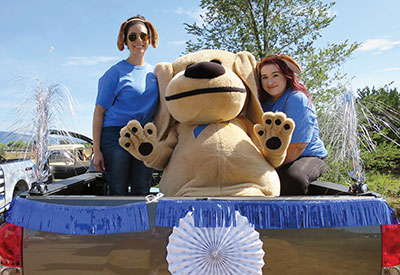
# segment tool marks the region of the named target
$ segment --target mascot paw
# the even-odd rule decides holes
[[[145,162],[149,162],[154,156],[155,149],[157,141],[157,131],[155,125],[152,123],[147,123],[143,128],[140,123],[136,120],[131,120],[126,126],[121,129],[120,134],[119,142],[120,146],[126,150],[130,153],[136,158]]]
[[[268,152],[273,152],[274,155],[279,154],[285,154],[285,153],[290,142],[293,131],[295,127],[294,121],[291,119],[286,117],[285,113],[279,112],[274,113],[272,112],[265,112],[262,117],[263,123],[262,125],[258,124],[254,125],[254,131],[256,135],[259,139],[264,149]]]

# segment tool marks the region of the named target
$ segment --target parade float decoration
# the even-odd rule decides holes
[[[249,223],[246,217],[241,216],[238,211],[235,211],[235,226],[227,226],[206,228],[204,227],[196,227],[194,221],[193,212],[188,212],[185,217],[179,220],[179,226],[173,227],[173,231],[169,238],[169,242],[167,246],[167,260],[169,264],[169,269],[172,274],[198,274],[202,273],[215,274],[261,274],[261,269],[264,265],[264,258],[263,243],[259,238],[259,234]]]

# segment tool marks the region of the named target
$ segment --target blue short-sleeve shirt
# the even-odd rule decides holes
[[[96,104],[101,105],[106,111],[104,116],[103,127],[118,126],[125,126],[130,120],[135,119],[139,121],[142,125],[152,120],[158,104],[158,85],[154,73],[154,67],[148,64],[141,66],[135,66],[123,60],[113,66],[99,79],[98,86],[98,92],[96,100]]]
[[[304,93],[288,89],[276,102],[268,101],[262,102],[262,107],[265,112],[270,111],[275,112],[277,111],[284,112],[286,116],[293,119],[295,123],[295,129],[292,136],[291,143],[308,143],[308,145],[300,157],[309,156],[314,156],[322,158],[326,157],[327,151],[322,141],[319,136],[319,127],[317,119],[316,111],[310,100],[308,98]]]

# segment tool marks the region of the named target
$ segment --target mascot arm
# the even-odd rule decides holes
[[[290,143],[295,124],[293,120],[289,118],[287,118],[285,114],[281,112],[265,112],[262,117],[262,124],[257,124],[253,126],[253,131],[256,136],[258,140],[258,145],[261,146],[261,151],[263,155],[270,164],[274,167],[280,166],[283,162],[286,156],[287,149]]]
[[[143,161],[146,166],[160,170],[164,169],[170,157],[177,142],[176,132],[171,129],[166,139],[161,141],[157,141],[157,129],[153,123],[147,123],[143,128],[137,120],[131,120],[126,126],[121,129],[120,133],[119,144],[123,148],[136,158],[139,160]]]
[[[157,147],[158,152],[159,150],[158,156],[160,156],[156,159],[151,163],[150,162],[151,166],[152,167],[158,170],[162,170],[166,167],[177,143],[178,142],[176,128],[174,127],[168,131],[168,136],[164,139],[160,141]]]

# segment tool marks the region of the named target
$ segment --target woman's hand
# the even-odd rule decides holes
[[[103,155],[101,151],[99,151],[94,154],[94,158],[93,162],[96,169],[96,171],[101,172],[105,172],[106,169],[105,168]]]
[[[289,145],[286,153],[286,157],[283,163],[281,164],[283,165],[285,164],[293,161],[300,157],[300,156],[308,145],[308,143],[294,143]]]
[[[102,153],[100,149],[100,144],[101,134],[104,117],[105,109],[100,105],[96,105],[93,118],[93,145],[94,161],[93,163],[96,169],[96,171],[103,172],[105,171],[104,158]]]

